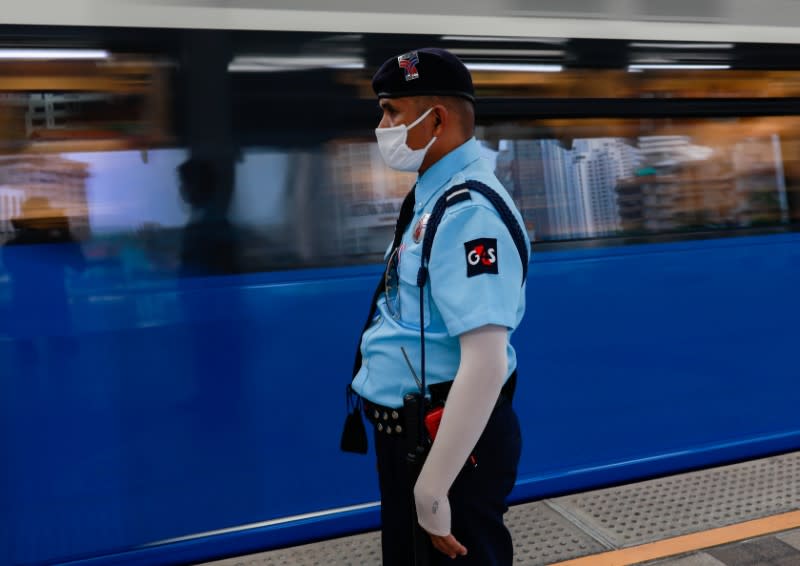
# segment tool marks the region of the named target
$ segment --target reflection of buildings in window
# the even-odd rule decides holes
[[[782,222],[788,222],[789,216],[781,147],[779,136],[775,134],[768,138],[748,138],[736,144],[731,152],[735,177],[735,188],[739,201],[736,210],[737,220],[740,225],[775,224]]]
[[[723,223],[732,206],[731,177],[723,161],[719,159],[710,159],[714,152],[711,148],[693,145],[689,136],[664,135],[639,137],[638,143],[642,164],[635,177],[621,180],[616,189],[622,229],[626,232],[660,232]]]
[[[25,197],[24,191],[20,189],[0,185],[0,242],[1,244],[14,230],[10,220],[17,217],[21,214],[21,207]]]
[[[693,145],[690,136],[665,135],[640,137],[638,141],[644,164],[649,174],[641,176],[642,219],[637,222],[629,216],[629,228],[657,232],[722,223],[731,206],[731,177],[723,162],[711,159],[713,152],[711,148]]]
[[[659,136],[640,139],[644,167],[640,169],[635,178],[621,180],[617,187],[617,196],[623,230],[629,232],[658,232],[709,227],[738,227],[759,224],[772,224],[789,219],[782,168],[780,145],[778,137],[749,139],[732,144],[722,139],[715,149],[693,145],[688,136]]]
[[[33,139],[41,139],[69,137],[92,139],[98,137],[115,137],[122,133],[133,133],[143,128],[140,117],[132,117],[135,121],[131,122],[129,102],[117,94],[101,93],[29,93],[26,102],[25,123],[26,137]]]
[[[155,60],[152,55],[138,56],[121,54],[100,64],[94,61],[62,61],[57,64],[50,61],[10,61],[0,67],[0,77],[4,92],[0,98],[0,136],[4,145],[21,146],[43,142],[59,144],[54,151],[71,151],[78,147],[100,148],[137,147],[150,148],[170,140],[169,61]]]
[[[592,237],[612,234],[619,229],[619,215],[615,190],[618,179],[632,175],[639,161],[638,150],[619,138],[574,139],[572,149],[565,149],[555,140],[501,140],[497,162],[497,176],[515,199],[525,219],[530,235],[538,240]]]
[[[532,240],[541,239],[551,232],[547,214],[547,204],[542,142],[537,140],[499,140],[495,174],[513,198],[525,221],[529,236]]]
[[[644,195],[649,185],[655,181],[655,170],[644,168],[638,172],[636,177],[620,180],[616,188],[617,196],[617,202],[620,220],[620,225],[623,233],[636,233],[644,230],[644,220],[646,216],[644,200]]]
[[[693,151],[690,136],[665,135],[663,136],[643,136],[638,138],[638,146],[644,162],[649,166],[660,168],[672,167],[696,159],[706,159],[709,155],[704,151]]]
[[[0,160],[0,185],[22,196],[23,200],[35,197],[45,197],[53,207],[64,211],[65,215],[70,218],[72,231],[88,230],[88,207],[86,189],[86,182],[88,175],[88,164],[51,155],[11,156]]]
[[[329,163],[337,205],[338,233],[341,254],[367,254],[382,253],[390,240],[402,200],[413,184],[413,175],[392,170],[386,166],[375,143],[357,142],[343,142],[332,145]]]
[[[22,140],[27,137],[25,129],[25,109],[27,105],[27,94],[18,93],[0,92],[0,147],[18,149],[22,144]]]
[[[578,179],[587,215],[587,236],[594,237],[615,234],[620,228],[619,211],[617,205],[615,187],[619,179],[630,177],[638,167],[640,155],[636,148],[626,143],[622,138],[599,138],[597,139],[579,139],[574,141],[573,146],[577,168]]]
[[[26,128],[26,132],[29,137],[36,129],[52,129],[60,127],[64,127],[64,119],[66,116],[66,111],[63,107],[63,103],[58,103],[53,100],[54,94],[49,93],[45,94],[38,93],[29,95],[27,114],[25,114]]]

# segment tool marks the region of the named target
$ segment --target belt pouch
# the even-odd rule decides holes
[[[420,425],[421,411],[424,411],[424,399],[420,393],[408,394],[404,397],[404,424],[406,433],[405,437],[406,443],[406,455],[413,487],[420,472],[426,455],[427,444]]]

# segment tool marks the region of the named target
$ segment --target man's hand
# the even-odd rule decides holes
[[[434,548],[453,559],[460,555],[467,555],[467,549],[450,533],[450,507],[447,495],[438,497],[426,495],[417,483],[415,490],[415,499],[418,518],[420,526],[425,529],[432,541]],[[433,534],[432,530],[443,534]]]
[[[455,539],[455,537],[451,534],[444,536],[435,535],[428,533],[432,541],[434,547],[439,551],[453,559],[457,556],[463,556],[467,554],[467,549]]]

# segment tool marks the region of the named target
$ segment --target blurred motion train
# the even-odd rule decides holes
[[[521,372],[515,402],[523,426],[524,448],[513,499],[517,502],[799,449],[800,365],[797,358],[800,268],[800,34],[781,22],[796,21],[798,8],[781,1],[664,3],[648,1],[564,2],[406,2],[401,6],[354,0],[320,10],[318,1],[275,1],[268,10],[253,1],[33,0],[4,8],[0,19],[0,455],[0,564],[169,564],[197,562],[376,528],[380,503],[371,459],[339,452],[339,435],[354,348],[399,206],[415,178],[385,168],[373,140],[379,112],[370,88],[371,73],[387,58],[420,46],[443,46],[461,57],[472,72],[478,97],[476,138],[522,212],[533,244],[525,322],[513,335]]]

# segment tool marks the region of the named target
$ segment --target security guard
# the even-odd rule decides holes
[[[384,114],[376,131],[380,151],[390,168],[418,172],[417,183],[404,202],[393,243],[388,250],[383,286],[376,291],[371,315],[361,339],[352,388],[363,400],[366,417],[374,424],[382,505],[382,549],[384,566],[421,563],[419,552],[414,550],[413,537],[424,537],[429,564],[448,563],[455,557],[458,564],[512,564],[512,539],[503,522],[506,499],[515,482],[521,447],[519,424],[510,402],[516,377],[516,356],[508,339],[523,317],[529,240],[515,241],[508,223],[524,226],[520,213],[484,158],[474,135],[474,91],[469,71],[458,58],[443,49],[425,48],[391,58],[381,66],[371,82]],[[434,405],[445,403],[437,434],[417,479],[407,466],[406,420],[402,416],[405,395],[419,390],[419,373],[426,371],[428,397]],[[435,203],[451,188],[469,181],[477,181],[493,189],[508,208],[505,220],[491,200],[471,191],[445,210],[434,235],[422,298],[417,284],[424,238]],[[421,360],[420,331],[424,331],[425,361]]]

